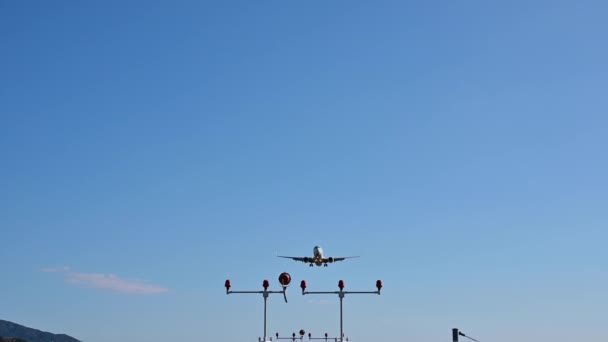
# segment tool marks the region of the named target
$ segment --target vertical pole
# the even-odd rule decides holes
[[[264,336],[264,342],[266,341],[266,325],[267,307],[267,299],[268,295],[265,290],[264,295]]]
[[[343,339],[344,336],[343,331],[343,299],[344,295],[341,290],[340,294],[340,342],[341,342],[345,341]]]
[[[457,342],[459,341],[458,334],[459,336],[458,331],[458,329],[457,328],[453,328],[452,331],[453,342]]]

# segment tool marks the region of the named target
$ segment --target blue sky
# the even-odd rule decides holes
[[[468,1],[364,2],[343,1],[185,2],[91,2],[5,1],[0,3],[0,267],[0,319],[75,336],[87,342],[197,340],[256,341],[262,334],[262,296],[224,294],[223,282],[230,277],[234,290],[257,290],[266,277],[276,291],[278,273],[288,270],[294,279],[286,305],[278,295],[269,298],[268,331],[286,336],[302,328],[318,336],[339,334],[338,296],[301,296],[297,284],[305,278],[311,291],[333,291],[341,278],[349,290],[373,291],[376,278],[384,281],[383,295],[346,297],[344,330],[351,340],[390,339],[425,342],[448,341],[455,326],[481,341],[606,340],[608,208],[608,124],[607,9],[604,1]],[[361,255],[358,259],[319,269],[277,258],[275,254],[305,256],[318,244],[330,255]]]

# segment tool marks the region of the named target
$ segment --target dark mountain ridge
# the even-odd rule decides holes
[[[3,320],[0,320],[0,342],[81,342],[78,340],[65,334],[55,334],[34,329],[11,322]]]
[[[24,340],[19,338],[7,337],[0,337],[0,342],[28,342]]]

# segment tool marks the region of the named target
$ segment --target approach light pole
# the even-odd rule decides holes
[[[296,333],[294,332],[292,333],[292,337],[279,337],[279,333],[278,332],[274,335],[276,336],[276,340],[290,340],[293,342],[295,342],[297,338],[296,337]],[[301,342],[305,334],[304,328],[299,331],[299,338]]]
[[[269,294],[278,293],[282,293],[284,297],[285,302],[287,303],[286,293],[286,289],[291,281],[291,277],[288,272],[284,272],[280,274],[278,280],[282,287],[282,291],[268,291],[269,281],[265,279],[262,284],[264,291],[230,291],[231,283],[228,278],[225,282],[226,294],[241,293],[253,293],[262,294],[264,299],[264,334],[263,340],[259,338],[259,341],[267,341],[266,336],[267,328],[267,299]]]
[[[453,328],[452,330],[452,334],[453,342],[458,342],[459,340],[459,336],[462,336],[467,338],[476,342],[480,342],[479,341],[466,335],[462,332],[457,329],[458,328]]]
[[[325,332],[324,337],[312,337],[311,333],[308,334],[309,340],[323,340],[327,342],[328,342],[328,338],[331,342],[332,340],[337,342],[338,341],[338,337],[328,337],[328,333],[326,333]],[[348,338],[345,338],[345,341],[348,341]]]
[[[339,341],[342,342],[344,341],[343,323],[343,299],[346,294],[376,294],[380,295],[382,286],[382,281],[377,279],[376,283],[377,291],[343,291],[344,287],[344,281],[339,279],[338,286],[340,291],[306,291],[306,281],[302,279],[300,286],[302,290],[302,295],[311,294],[338,294],[340,301],[340,334]]]

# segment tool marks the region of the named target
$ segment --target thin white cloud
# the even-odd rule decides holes
[[[169,291],[168,288],[156,285],[146,283],[145,281],[137,279],[126,279],[113,274],[91,273],[74,272],[67,266],[51,268],[42,269],[42,272],[53,273],[64,273],[64,278],[67,283],[83,285],[97,289],[123,293],[136,294],[156,294]]]
[[[58,267],[53,267],[41,269],[42,272],[51,273],[63,272],[67,272],[70,271],[70,267],[66,266],[62,266]]]

